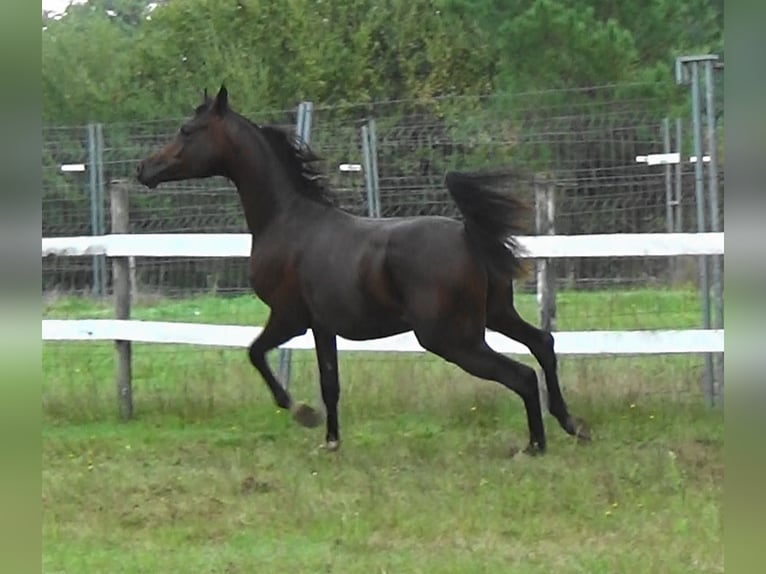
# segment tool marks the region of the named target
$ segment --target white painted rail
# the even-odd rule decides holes
[[[136,342],[246,348],[261,331],[261,327],[172,322],[101,320],[42,320],[42,339],[50,341],[102,341],[125,340]],[[560,332],[554,333],[556,351],[560,354],[579,355],[704,353],[724,352],[724,330],[660,330],[656,331],[608,331]],[[356,341],[338,338],[338,351],[397,352],[425,352],[412,332],[368,341]],[[487,341],[496,351],[515,354],[530,354],[526,347],[492,331],[487,332]],[[315,348],[311,331],[284,344],[282,348],[302,350]]]
[[[724,232],[706,233],[609,234],[552,236],[522,236],[517,238],[518,242],[527,252],[525,257],[536,258],[615,257],[631,257],[695,255],[722,255],[724,251]],[[104,255],[111,257],[246,257],[250,255],[251,239],[250,234],[132,234],[53,238],[42,238],[42,256],[81,256]]]
[[[42,339],[49,341],[110,341],[119,340],[165,344],[184,344],[233,348],[246,347],[261,332],[261,327],[248,326],[126,320],[42,320]],[[42,256],[175,257],[246,257],[250,255],[251,239],[250,234],[116,234],[114,235],[54,238],[42,238]],[[516,238],[529,258],[620,257],[723,255],[725,235],[720,233],[605,234],[601,235],[525,236]],[[711,353],[724,352],[724,331],[711,329],[686,329],[688,330],[555,332],[557,353],[575,355]],[[352,341],[339,338],[338,349],[342,351],[400,352],[424,352],[412,332],[396,336],[367,341]],[[488,332],[487,339],[490,345],[501,353],[528,354],[527,348],[494,332]],[[313,339],[310,332],[287,343],[282,348],[293,349],[313,349]]]

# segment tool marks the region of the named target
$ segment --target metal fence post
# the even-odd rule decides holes
[[[373,197],[372,182],[372,162],[370,158],[370,130],[366,123],[362,127],[362,161],[364,164],[364,189],[367,193],[367,215],[370,217],[375,217],[375,198]]]
[[[375,120],[371,118],[367,120],[366,124],[362,126],[361,131],[364,168],[365,186],[367,195],[368,213],[370,217],[381,217],[379,183],[377,159],[376,138],[376,127]]]
[[[104,209],[103,146],[103,128],[101,124],[88,124],[87,128],[88,148],[88,165],[91,235],[96,236],[105,234]],[[104,296],[106,281],[106,261],[104,255],[94,255],[93,260],[93,292],[100,297]]]
[[[665,171],[665,189],[666,211],[666,232],[671,234],[674,230],[674,221],[673,212],[675,208],[674,202],[673,177],[673,169],[671,163],[665,163],[664,167]],[[664,117],[662,123],[661,131],[663,143],[663,153],[667,154],[671,154],[670,122],[668,117]],[[677,259],[672,257],[668,259],[668,280],[672,283],[675,278],[677,263]]]
[[[710,223],[712,232],[720,232],[718,184],[717,151],[716,126],[714,97],[713,58],[705,60],[706,108],[709,156],[708,169],[709,204],[711,216]],[[721,256],[712,256],[713,321],[713,328],[722,329],[724,320]],[[716,402],[721,404],[723,397],[723,354],[717,353],[714,357],[714,366],[716,385],[714,389]]]
[[[380,194],[377,149],[376,122],[374,118],[369,118],[368,123],[369,129],[368,133],[370,150],[371,168],[371,180],[373,185],[374,211],[374,217],[381,217]]]
[[[683,228],[683,205],[682,201],[683,197],[683,180],[682,176],[683,172],[683,162],[679,161],[675,166],[675,195],[674,199],[675,213],[675,232],[682,232]],[[682,122],[681,118],[676,118],[676,147],[679,154],[679,159],[683,157]]]
[[[706,219],[703,167],[704,159],[702,147],[702,118],[700,96],[699,64],[710,59],[718,59],[714,56],[694,56],[690,57],[679,57],[676,61],[676,80],[678,84],[691,83],[693,144],[695,159],[694,163],[695,181],[695,192],[697,216],[697,232],[706,232]],[[699,259],[700,292],[702,312],[702,328],[707,330],[711,327],[710,304],[710,291],[707,256],[701,255]],[[708,406],[713,406],[715,399],[713,373],[713,359],[711,353],[705,353],[704,358],[704,389],[705,401]]]
[[[666,202],[666,229],[668,233],[673,233],[673,200],[672,177],[672,168],[670,163],[665,163],[665,188],[666,192],[665,196]],[[670,133],[669,124],[669,118],[665,117],[662,122],[662,126],[661,130],[663,143],[663,153],[667,154],[671,153]]]
[[[306,101],[300,103],[298,107],[296,122],[296,135],[304,144],[309,144],[311,131],[313,111],[313,103]],[[285,388],[289,388],[291,371],[291,349],[280,349],[278,357],[278,378],[282,383]]]

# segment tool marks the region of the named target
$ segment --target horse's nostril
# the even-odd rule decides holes
[[[139,162],[136,166],[135,175],[139,180],[141,176],[143,171],[143,162]]]

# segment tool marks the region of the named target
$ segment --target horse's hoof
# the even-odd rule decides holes
[[[522,449],[513,445],[510,449],[510,458],[514,459],[525,456],[538,456],[544,454],[545,448],[536,443],[529,443],[527,447]]]
[[[292,408],[292,416],[295,421],[302,426],[309,428],[313,428],[319,426],[323,421],[323,417],[320,412],[308,405],[301,403]]]
[[[580,443],[586,443],[591,441],[591,434],[589,429],[587,425],[583,420],[573,416],[574,435]]]
[[[537,456],[545,454],[546,447],[536,442],[530,442],[527,447],[523,450],[524,454],[531,456]]]
[[[338,450],[340,446],[340,445],[339,441],[335,440],[331,440],[326,442],[325,447],[327,451],[334,452]]]

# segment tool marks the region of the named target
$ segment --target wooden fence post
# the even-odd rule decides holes
[[[131,341],[117,340],[115,344],[116,354],[116,382],[118,398],[119,415],[122,420],[130,420],[133,416],[131,357]],[[119,320],[128,320],[130,316],[131,299],[130,262],[128,257],[114,257],[112,261],[113,289],[115,306],[115,318]],[[129,195],[128,186],[119,183],[110,187],[112,234],[129,234]]]
[[[554,261],[550,259],[536,259],[537,285],[537,300],[538,304],[540,328],[550,332],[555,331],[556,325],[556,279],[553,267]],[[537,235],[555,235],[555,186],[549,176],[535,178],[535,214]],[[539,385],[542,406],[547,409],[547,389],[544,383]],[[541,383],[545,381],[544,373],[540,369],[538,379]]]

